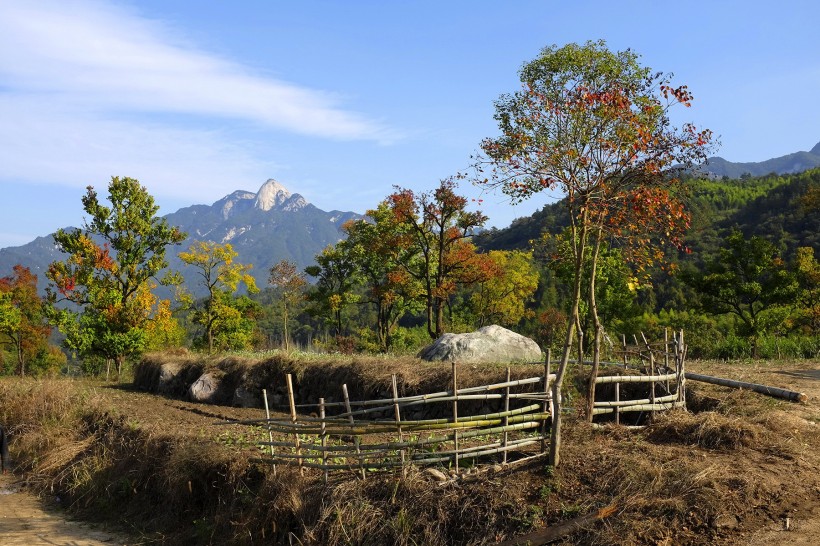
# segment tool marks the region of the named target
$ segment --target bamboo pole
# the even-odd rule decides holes
[[[628,358],[627,344],[626,339],[626,335],[622,334],[623,356],[623,364],[624,368],[628,369],[629,365]]]
[[[542,413],[548,413],[554,416],[554,402],[550,394],[550,379],[555,376],[550,375],[551,361],[551,348],[548,348],[545,360],[544,387],[544,391],[546,396],[542,408]],[[541,432],[542,439],[541,448],[541,453],[547,453],[547,444],[546,439],[547,435],[546,424],[546,420],[542,421]]]
[[[510,394],[508,386],[505,390],[504,409],[505,413],[509,411],[509,400],[510,402],[509,394]],[[506,447],[508,440],[508,433],[505,431],[503,434],[503,446]],[[511,370],[509,366],[506,369],[506,379],[508,383],[510,380]],[[507,465],[507,452],[504,450],[502,464]],[[505,417],[503,423],[505,427],[509,425],[509,417]]]
[[[290,410],[291,421],[294,426],[294,443],[297,455],[301,455],[300,445],[300,441],[297,428],[296,430],[297,418],[295,404],[294,392],[292,384],[292,378],[291,374],[287,374],[286,377],[287,390],[288,394]],[[299,463],[301,466],[301,459],[299,459]]]
[[[620,425],[620,382],[616,382],[615,385],[615,419],[616,425]]]
[[[798,392],[766,385],[751,383],[706,375],[689,372],[684,372],[684,379],[703,382],[734,388],[751,390],[758,393],[791,401],[804,402],[807,400],[806,394]]]
[[[325,427],[326,426],[324,421],[322,421],[321,426],[320,438],[322,450],[322,464],[325,465],[327,464],[327,437]],[[325,415],[325,399],[320,397],[319,402],[320,414],[320,418],[324,419]],[[328,483],[328,471],[327,468],[324,472],[324,483]]]
[[[646,411],[656,412],[654,411],[663,411],[679,407],[683,407],[683,403],[675,401],[674,402],[650,404],[640,404],[629,406],[621,406],[617,408],[621,413],[627,412]],[[593,408],[593,415],[612,413],[617,409],[616,408],[610,407]]]
[[[627,400],[617,401],[618,396],[616,394],[616,401],[599,401],[595,402],[595,407],[620,407],[637,404],[651,404],[651,399]],[[655,402],[658,403],[674,401],[678,400],[677,393],[656,398]],[[615,384],[619,386],[619,383]]]
[[[395,419],[400,443],[403,442],[403,434],[401,424],[400,410],[398,402],[398,392],[396,375],[392,373],[392,390],[394,402]],[[407,474],[405,464],[406,454],[405,450],[401,450],[402,474],[405,478]]]
[[[685,362],[687,347],[684,341],[684,332],[681,328],[679,336],[681,348],[681,375],[679,387],[682,391],[683,395],[682,399],[685,404],[686,401],[686,383]]]
[[[353,430],[358,434],[385,432],[392,432],[396,430],[394,420],[388,421],[362,421],[355,425],[351,425],[349,421],[347,423],[327,422],[332,427],[328,431],[328,435],[342,435],[351,434]],[[500,423],[504,415],[515,416],[527,415],[532,416],[549,414],[532,413],[540,410],[541,404],[534,404],[505,412],[483,415],[461,417],[456,428],[471,428],[481,426],[489,422]],[[452,428],[455,426],[450,418],[437,419],[420,421],[400,421],[402,427],[415,431]],[[272,430],[279,432],[292,433],[294,429],[307,434],[316,434],[321,430],[319,425],[308,426],[303,424],[281,421],[271,421]]]
[[[426,432],[454,430],[459,430],[462,437],[470,431],[476,431],[480,434],[487,434],[487,427],[502,427],[503,419],[489,419],[485,421],[475,421],[467,422],[459,420],[458,424],[452,422],[433,425],[429,427],[414,429],[415,432]],[[354,427],[343,429],[334,429],[326,431],[328,436],[345,436],[388,433],[396,431],[395,427],[372,429],[359,423]],[[540,422],[550,417],[551,413],[529,413],[510,417],[510,426],[530,420]],[[306,429],[302,428],[290,429],[283,428],[279,431],[274,427],[274,431],[292,434],[294,429],[305,434],[318,434],[322,430],[318,427],[314,429]],[[438,441],[452,441],[452,434]],[[260,442],[259,445],[268,445],[267,442]],[[291,446],[294,444],[281,443],[285,446]],[[304,448],[307,444],[303,442],[300,447]],[[278,441],[273,445],[281,445]],[[393,447],[399,447],[398,443]]]
[[[506,382],[458,389],[458,396],[491,390],[499,390],[508,386],[512,387],[538,383],[543,381],[543,377],[533,377]],[[444,397],[453,396],[454,393],[450,391],[443,391],[439,392],[403,397],[398,400],[401,405],[406,405],[411,402],[415,402],[435,399]],[[378,405],[390,407],[393,402],[392,398],[356,401],[350,401],[351,405],[359,406]],[[344,406],[344,402],[334,402],[332,403],[326,403],[326,408]],[[315,403],[297,405],[298,408],[303,408],[316,407]],[[555,374],[551,374],[551,379],[555,378]]]
[[[501,433],[537,429],[541,424],[543,416],[526,416],[532,418],[537,418],[537,420],[525,421],[518,420],[506,426],[500,426],[468,431],[461,433],[461,439]],[[444,443],[451,440],[450,434],[446,436],[434,436],[421,440],[397,442],[389,442],[381,444],[360,444],[360,450],[393,450],[409,448],[421,448],[428,445]],[[348,453],[355,450],[355,446],[341,445],[331,446],[302,442],[301,447],[303,451],[308,452]],[[293,443],[274,442],[275,446],[292,447]],[[258,445],[268,445],[263,442]],[[511,421],[517,419],[512,417]]]
[[[645,334],[641,331],[641,336],[645,346],[649,354],[649,367],[650,371],[649,375],[654,377],[655,373],[655,367],[654,354],[651,347],[648,342]],[[656,393],[655,386],[655,381],[652,381],[650,387],[650,398],[653,405],[655,402]]]
[[[271,428],[270,423],[270,414],[267,395],[266,389],[263,389],[263,397],[266,415],[266,421],[269,438],[269,440],[271,443],[270,449],[270,453],[271,457],[275,457],[275,453],[273,443],[273,437]],[[274,463],[273,468],[273,474],[276,475],[276,466]]]
[[[452,407],[453,409],[453,423],[458,424],[458,398],[457,375],[457,365],[455,361],[452,362],[452,377],[454,398]],[[454,463],[456,475],[459,473],[459,461],[458,454],[459,450],[458,429],[456,428],[453,432],[453,438],[455,454]]]
[[[351,413],[351,409],[349,396],[347,386],[348,385],[342,384],[343,396],[345,407],[349,415],[349,421],[352,429],[354,424],[354,419]],[[356,449],[357,457],[359,464],[361,468],[361,476],[364,481],[365,478],[365,470],[363,466],[361,466],[360,449],[359,447],[360,441],[357,435],[354,432],[354,442]]]
[[[628,383],[636,383],[662,381],[668,379],[674,379],[675,375],[673,372],[668,374],[656,375],[640,375],[604,376],[596,378],[596,383],[611,383],[615,382]]]

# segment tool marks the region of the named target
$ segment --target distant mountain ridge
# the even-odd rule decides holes
[[[726,176],[731,179],[737,179],[746,174],[753,176],[764,176],[772,173],[781,174],[793,174],[820,167],[820,142],[809,151],[801,151],[770,159],[760,162],[731,162],[719,157],[711,157],[697,170],[701,172],[708,173],[716,177]]]
[[[238,255],[236,259],[240,263],[253,265],[252,273],[261,289],[266,286],[270,267],[282,259],[293,260],[301,269],[315,262],[313,258],[327,246],[335,243],[344,237],[341,226],[349,220],[363,217],[358,212],[324,211],[311,204],[300,194],[291,192],[276,180],[268,179],[256,193],[239,189],[210,205],[193,205],[163,216],[170,225],[177,226],[189,236],[180,246],[167,248],[167,257],[171,268],[183,271],[190,289],[195,290],[194,270],[184,268],[176,254],[186,249],[195,241],[209,241],[222,244],[230,243]],[[40,237],[25,245],[0,249],[0,276],[11,274],[13,266],[19,263],[30,268],[39,278],[40,288],[46,285],[45,273],[50,263],[65,256],[56,248],[51,235]]]

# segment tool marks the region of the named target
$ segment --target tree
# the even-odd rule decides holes
[[[817,335],[820,331],[820,264],[815,257],[813,247],[799,247],[796,254],[794,268],[799,287],[798,297],[800,321],[810,334]]]
[[[298,304],[305,300],[305,288],[308,284],[304,274],[298,270],[296,264],[287,260],[281,260],[270,269],[269,282],[272,286],[280,291],[281,295],[280,301],[283,315],[284,335],[284,347],[287,352],[289,349],[289,322],[294,310]]]
[[[775,246],[763,238],[754,236],[747,240],[740,231],[734,230],[726,239],[716,258],[708,261],[703,272],[698,272],[687,279],[701,296],[701,304],[704,310],[716,315],[729,313],[737,317],[743,326],[741,330],[751,341],[753,356],[757,357],[757,339],[775,322],[781,321],[767,317],[767,313],[779,306],[794,302],[798,292],[797,282],[787,269]]]
[[[365,291],[362,302],[373,306],[376,312],[375,330],[379,348],[386,352],[391,348],[391,335],[401,317],[409,311],[416,310],[423,291],[418,280],[410,276],[401,265],[412,260],[413,250],[404,247],[402,243],[406,241],[407,225],[399,222],[386,201],[382,201],[376,209],[367,211],[367,219],[347,222],[342,228],[348,236],[336,246],[346,253],[359,272],[357,279],[364,286]]]
[[[484,278],[482,262],[486,257],[479,255],[470,239],[472,232],[486,222],[486,216],[479,212],[466,211],[467,199],[455,193],[456,183],[453,178],[442,181],[435,190],[417,195],[410,190],[400,188],[388,197],[388,203],[397,223],[407,228],[396,242],[403,248],[413,250],[401,256],[401,264],[410,276],[422,283],[425,297],[428,334],[435,340],[444,333],[444,311],[449,298],[459,284],[472,284]]]
[[[315,286],[308,294],[307,298],[313,304],[307,311],[322,318],[333,326],[334,337],[338,338],[346,333],[346,326],[343,317],[344,309],[360,300],[354,289],[358,283],[358,269],[350,254],[342,246],[327,246],[320,254],[315,257],[317,264],[306,268],[304,272],[317,279]]]
[[[199,285],[206,290],[207,294],[201,306],[195,309],[194,321],[204,329],[203,337],[207,344],[209,354],[214,353],[215,339],[222,331],[234,329],[241,324],[242,313],[236,307],[233,295],[239,288],[240,283],[244,283],[249,293],[258,292],[254,278],[250,274],[251,265],[244,265],[234,261],[238,254],[230,244],[222,244],[206,241],[197,241],[190,246],[188,251],[179,253],[179,258],[186,264],[193,267],[200,278]]]
[[[58,231],[54,236],[55,244],[69,256],[66,260],[52,262],[46,275],[52,283],[47,290],[51,301],[64,300],[76,305],[82,312],[66,308],[53,311],[52,316],[63,332],[69,334],[67,345],[88,354],[114,361],[119,375],[126,358],[140,353],[145,347],[144,329],[151,316],[156,300],[150,292],[151,282],[167,265],[165,254],[167,245],[182,243],[186,235],[177,228],[169,226],[166,220],[156,216],[159,208],[145,188],[136,179],[112,177],[109,187],[110,208],[101,203],[94,188],[89,186],[81,202],[91,221],[85,221],[83,229]]]
[[[18,373],[22,376],[26,375],[26,361],[34,357],[49,344],[47,340],[51,329],[45,322],[43,302],[37,292],[37,277],[28,268],[18,264],[13,267],[13,275],[0,278],[0,336],[4,336],[15,349]]]
[[[480,328],[494,322],[504,326],[512,326],[519,323],[528,313],[526,305],[532,298],[538,284],[539,275],[534,265],[531,252],[515,251],[490,251],[488,255],[491,270],[487,270],[486,277],[477,283],[470,297],[470,305]]]
[[[673,88],[668,77],[640,65],[638,55],[631,51],[609,52],[604,41],[546,47],[538,57],[520,69],[522,90],[501,96],[494,106],[501,136],[482,141],[482,154],[475,159],[479,183],[501,190],[517,202],[542,191],[557,190],[564,194],[569,214],[573,264],[573,290],[562,357],[553,386],[555,409],[552,422],[550,464],[557,465],[560,459],[561,417],[561,389],[578,323],[584,263],[591,247],[589,283],[594,283],[601,244],[607,237],[619,239],[626,258],[645,261],[663,256],[652,249],[660,242],[678,243],[689,219],[672,189],[676,180],[666,175],[676,165],[687,167],[704,159],[712,133],[696,130],[691,124],[679,129],[672,127],[667,110],[676,103],[688,106],[693,97],[685,86]],[[600,357],[601,324],[597,312],[594,285],[586,289],[594,330],[593,370],[590,377],[589,404],[594,398],[594,377]],[[489,178],[482,174],[485,168],[492,169]]]

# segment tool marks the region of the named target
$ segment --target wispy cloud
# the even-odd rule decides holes
[[[8,2],[0,4],[0,73],[2,94],[7,98],[34,94],[47,101],[69,108],[103,112],[120,111],[189,114],[238,119],[306,135],[338,139],[388,141],[397,136],[386,126],[361,114],[347,110],[333,93],[310,89],[261,75],[244,66],[205,51],[178,38],[178,33],[165,23],[144,18],[129,9],[100,2]]]

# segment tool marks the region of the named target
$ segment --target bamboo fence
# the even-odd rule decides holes
[[[602,376],[595,379],[596,384],[614,384],[614,399],[595,401],[593,407],[593,416],[614,414],[614,423],[620,426],[622,413],[637,412],[650,414],[686,406],[686,379],[685,366],[686,348],[683,331],[675,332],[671,340],[666,329],[663,342],[649,343],[642,332],[640,340],[635,334],[632,345],[628,343],[626,336],[622,336],[621,361],[602,363],[607,365],[639,370],[641,375],[626,375]],[[634,383],[648,384],[648,396],[640,399],[622,399],[621,384]]]
[[[267,431],[268,441],[258,442],[266,456],[256,460],[276,466],[281,464],[323,470],[327,481],[329,471],[354,471],[365,479],[367,472],[396,471],[406,473],[408,466],[447,465],[458,473],[466,460],[478,464],[507,464],[531,458],[533,449],[538,457],[546,453],[550,402],[549,382],[556,376],[549,373],[550,364],[548,355],[542,376],[511,380],[509,367],[504,382],[465,388],[458,388],[458,366],[452,363],[452,388],[447,391],[404,397],[398,396],[396,376],[392,375],[392,394],[390,398],[371,400],[351,400],[346,385],[342,385],[342,402],[326,402],[322,397],[317,404],[295,404],[291,374],[286,377],[289,412],[287,418],[271,417],[264,392],[266,419],[237,421],[231,423],[261,426]],[[407,410],[435,404],[449,406],[450,417],[431,419],[406,419]],[[500,411],[472,414],[467,411],[478,406],[474,401],[495,401]],[[328,416],[328,410],[342,412]]]

